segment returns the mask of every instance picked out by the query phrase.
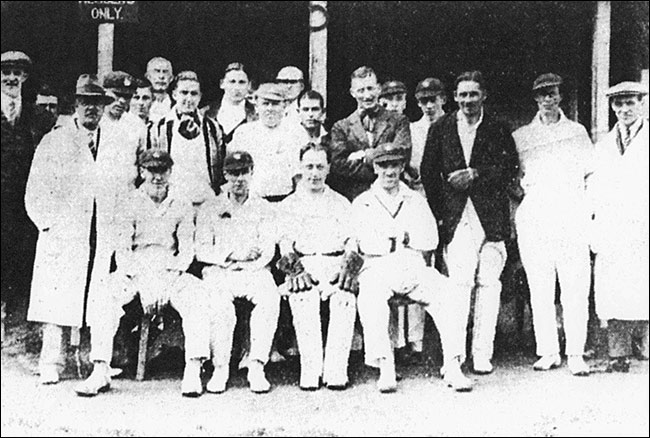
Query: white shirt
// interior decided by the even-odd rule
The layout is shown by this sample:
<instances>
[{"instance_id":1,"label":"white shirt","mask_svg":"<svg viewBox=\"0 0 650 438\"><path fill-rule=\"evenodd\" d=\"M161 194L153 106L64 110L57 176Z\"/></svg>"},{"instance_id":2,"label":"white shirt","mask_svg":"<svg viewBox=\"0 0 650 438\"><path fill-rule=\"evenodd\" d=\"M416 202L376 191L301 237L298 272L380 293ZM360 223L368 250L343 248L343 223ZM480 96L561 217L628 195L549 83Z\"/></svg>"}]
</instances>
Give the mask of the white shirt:
<instances>
[{"instance_id":1,"label":"white shirt","mask_svg":"<svg viewBox=\"0 0 650 438\"><path fill-rule=\"evenodd\" d=\"M244 124L236 130L232 142L227 145L228 152L235 151L246 151L251 154L254 164L254 172L251 184L251 194L262 197L286 195L293 191L293 177L299 173L299 164L300 140L297 129L293 125L282 123L273 129L268 127L259 120L254 122Z\"/></svg>"},{"instance_id":2,"label":"white shirt","mask_svg":"<svg viewBox=\"0 0 650 438\"><path fill-rule=\"evenodd\" d=\"M20 115L22 110L22 100L20 95L16 97L12 97L4 93L0 93L1 97L0 103L2 112L5 116L9 122L13 123ZM14 106L13 117L10 117L11 112L9 106L13 102Z\"/></svg>"},{"instance_id":3,"label":"white shirt","mask_svg":"<svg viewBox=\"0 0 650 438\"><path fill-rule=\"evenodd\" d=\"M217 115L217 120L222 127L225 133L230 133L246 118L245 99L238 104L234 104L224 98L221 103L219 111Z\"/></svg>"},{"instance_id":4,"label":"white shirt","mask_svg":"<svg viewBox=\"0 0 650 438\"><path fill-rule=\"evenodd\" d=\"M421 164L427 136L431 123L427 117L423 116L421 119L410 124L411 138L412 143L411 166L419 171Z\"/></svg>"},{"instance_id":5,"label":"white shirt","mask_svg":"<svg viewBox=\"0 0 650 438\"><path fill-rule=\"evenodd\" d=\"M469 166L469 164L477 130L483 120L484 113L482 108L479 120L473 125L469 125L468 121L464 114L460 111L457 112L457 128L465 159L466 164Z\"/></svg>"},{"instance_id":6,"label":"white shirt","mask_svg":"<svg viewBox=\"0 0 650 438\"><path fill-rule=\"evenodd\" d=\"M171 99L169 95L165 93L165 97L162 101L158 101L154 99L152 105L150 109L150 120L155 123L161 119L161 118L165 117L171 108L172 104Z\"/></svg>"}]
</instances>

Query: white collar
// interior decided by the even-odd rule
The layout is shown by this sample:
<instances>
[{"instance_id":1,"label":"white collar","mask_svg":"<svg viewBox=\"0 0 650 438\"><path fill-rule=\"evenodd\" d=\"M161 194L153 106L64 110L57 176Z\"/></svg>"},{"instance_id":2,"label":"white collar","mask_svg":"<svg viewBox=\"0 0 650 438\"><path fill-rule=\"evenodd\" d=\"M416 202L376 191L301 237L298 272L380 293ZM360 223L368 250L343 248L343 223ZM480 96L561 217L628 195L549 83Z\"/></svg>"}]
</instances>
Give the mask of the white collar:
<instances>
[{"instance_id":1,"label":"white collar","mask_svg":"<svg viewBox=\"0 0 650 438\"><path fill-rule=\"evenodd\" d=\"M467 118L461 110L457 110L457 119L458 123L463 129L468 131L475 130L479 127L483 120L484 116L484 108L481 108L480 116L477 122L473 125L469 125Z\"/></svg>"}]
</instances>

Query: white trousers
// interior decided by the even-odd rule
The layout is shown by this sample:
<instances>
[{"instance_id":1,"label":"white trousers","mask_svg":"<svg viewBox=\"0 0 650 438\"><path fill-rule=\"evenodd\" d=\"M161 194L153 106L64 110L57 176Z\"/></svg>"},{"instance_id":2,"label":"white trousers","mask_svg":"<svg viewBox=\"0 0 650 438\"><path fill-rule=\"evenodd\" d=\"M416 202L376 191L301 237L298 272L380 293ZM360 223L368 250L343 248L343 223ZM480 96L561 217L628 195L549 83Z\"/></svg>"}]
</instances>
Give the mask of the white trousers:
<instances>
[{"instance_id":1,"label":"white trousers","mask_svg":"<svg viewBox=\"0 0 650 438\"><path fill-rule=\"evenodd\" d=\"M343 291L329 283L330 278L338 271L341 261L340 257L316 256L306 256L301 258L306 271L318 280L319 284L309 291L291 294L289 298L300 356L301 366L301 382L316 382L322 374L324 383L344 386L348 381L347 371L356 315L356 297L351 293ZM321 299L329 299L330 314L325 351L323 349L320 308Z\"/></svg>"},{"instance_id":2,"label":"white trousers","mask_svg":"<svg viewBox=\"0 0 650 438\"><path fill-rule=\"evenodd\" d=\"M254 271L231 271L212 266L203 270L204 281L209 291L211 316L210 321L210 347L213 362L215 366L227 366L230 362L236 319L236 313L234 303L234 298L243 298L251 302L254 306L251 312L250 323L250 359L266 364L269 358L273 338L277 327L280 305L280 298L271 273L266 268Z\"/></svg>"},{"instance_id":3,"label":"white trousers","mask_svg":"<svg viewBox=\"0 0 650 438\"><path fill-rule=\"evenodd\" d=\"M418 304L409 304L405 305L392 306L391 311L389 328L391 341L393 348L400 348L404 347L408 344L412 345L415 351L421 352L423 348L423 343L425 319L425 310L423 306Z\"/></svg>"},{"instance_id":4,"label":"white trousers","mask_svg":"<svg viewBox=\"0 0 650 438\"><path fill-rule=\"evenodd\" d=\"M568 218L564 217L557 221L540 221L537 214L526 206L524 200L517 213L516 220L519 250L528 281L537 350L539 356L558 354L559 350L555 300L556 290L556 278L560 280L561 300L567 355L583 355L587 336L588 308L588 299L590 284L590 271L591 267L588 243L581 236L585 230L568 230L570 223L578 223Z\"/></svg>"},{"instance_id":5,"label":"white trousers","mask_svg":"<svg viewBox=\"0 0 650 438\"><path fill-rule=\"evenodd\" d=\"M153 284L143 281L139 281L138 277L130 278L118 271L109 275L102 285L103 293L101 298L97 297L96 301L90 304L93 308L88 317L91 328L91 345L90 360L110 363L113 349L113 339L119 325L119 321L123 313L122 306L130 302L139 293L141 298L154 299L159 296L161 303L170 303L178 312L182 319L182 326L185 339L185 359L207 358L209 351L209 325L207 309L207 296L201 280L189 274L179 274L167 271L161 272L156 275L157 281Z\"/></svg>"},{"instance_id":6,"label":"white trousers","mask_svg":"<svg viewBox=\"0 0 650 438\"><path fill-rule=\"evenodd\" d=\"M467 220L465 212L452 240L445 249L444 256L448 271L449 277L457 286L459 293L457 299L446 310L453 318L453 322L463 327L456 327L455 333L461 333L463 337L463 352L461 356L465 356L465 338L472 296L474 290L474 311L472 337L472 357L491 360L493 353L493 348L500 303L501 285L500 276L505 264L507 256L504 241L495 242L487 241L483 230L477 217L473 220Z\"/></svg>"},{"instance_id":7,"label":"white trousers","mask_svg":"<svg viewBox=\"0 0 650 438\"><path fill-rule=\"evenodd\" d=\"M400 251L384 256L367 259L359 278L360 288L357 304L360 318L363 328L365 344L365 361L367 365L377 367L379 359L387 359L390 363L394 362L393 350L389 335L389 315L390 311L388 300L395 294L401 294L425 306L426 311L431 315L439 331L444 357L449 358L461 355L464 347L463 337L453 320L454 314L447 311L449 304L457 300L458 291L452 282L432 267L427 267L420 255L413 252Z\"/></svg>"}]
</instances>

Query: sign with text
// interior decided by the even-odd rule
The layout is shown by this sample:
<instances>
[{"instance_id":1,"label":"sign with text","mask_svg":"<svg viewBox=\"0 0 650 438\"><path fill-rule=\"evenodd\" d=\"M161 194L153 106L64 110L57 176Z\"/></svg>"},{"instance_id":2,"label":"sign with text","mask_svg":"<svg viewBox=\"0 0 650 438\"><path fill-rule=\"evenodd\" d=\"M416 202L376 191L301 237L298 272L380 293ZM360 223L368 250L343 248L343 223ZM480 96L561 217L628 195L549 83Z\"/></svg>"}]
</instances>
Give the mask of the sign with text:
<instances>
[{"instance_id":1,"label":"sign with text","mask_svg":"<svg viewBox=\"0 0 650 438\"><path fill-rule=\"evenodd\" d=\"M81 16L81 20L85 22L124 23L126 22L133 23L138 23L138 1L79 1L79 8Z\"/></svg>"}]
</instances>

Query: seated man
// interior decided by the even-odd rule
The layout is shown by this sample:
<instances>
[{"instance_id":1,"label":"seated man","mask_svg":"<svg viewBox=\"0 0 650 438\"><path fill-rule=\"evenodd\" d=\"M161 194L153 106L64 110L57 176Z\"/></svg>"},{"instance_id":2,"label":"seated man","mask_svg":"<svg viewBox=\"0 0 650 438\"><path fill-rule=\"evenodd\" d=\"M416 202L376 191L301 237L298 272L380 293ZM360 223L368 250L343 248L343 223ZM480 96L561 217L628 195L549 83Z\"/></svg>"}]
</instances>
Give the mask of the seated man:
<instances>
[{"instance_id":1,"label":"seated man","mask_svg":"<svg viewBox=\"0 0 650 438\"><path fill-rule=\"evenodd\" d=\"M392 143L385 143L378 146L372 157L374 171L377 175L377 179L368 190L357 197L353 202L353 228L366 264L359 276L358 310L364 333L365 343L365 360L367 365L380 368L378 388L381 392L392 392L396 390L396 381L394 357L388 333L389 311L388 301L394 294L404 296L424 305L436 324L440 335L445 363L442 373L448 385L459 391L470 391L473 383L462 374L459 362L449 359L462 354L464 333L456 333L446 314L447 296L453 296L456 291L449 280L433 268L426 266L423 253L435 249L438 243L435 219L431 213L424 198L400 181L400 175L404 169L407 151Z\"/></svg>"},{"instance_id":2,"label":"seated man","mask_svg":"<svg viewBox=\"0 0 650 438\"><path fill-rule=\"evenodd\" d=\"M269 392L270 385L265 376L264 367L269 358L273 337L276 330L279 311L280 297L268 266L274 254L276 241L270 204L262 198L251 196L249 187L253 174L253 159L247 152L235 151L228 154L224 162L224 172L227 183L223 192L217 198L206 203L200 210L197 219L196 245L198 261L208 265L202 269L203 279L210 291L212 313L210 333L211 337L210 343L214 372L206 388L210 393L223 393L226 389L236 316L233 300L238 297L247 299L254 304L250 319L250 347L248 371L248 379L251 391L258 393ZM222 300L227 302L224 315Z\"/></svg>"},{"instance_id":3,"label":"seated man","mask_svg":"<svg viewBox=\"0 0 650 438\"><path fill-rule=\"evenodd\" d=\"M209 353L208 316L205 310L207 295L200 280L185 272L193 259L193 212L191 204L175 196L169 185L173 161L167 152L152 148L141 153L137 159L143 184L129 194L117 220L120 234L116 255L117 269L103 284L104 293L95 295L88 305L88 321L91 327L91 349L90 358L94 363L94 369L89 378L77 386L75 390L79 396L93 396L110 389L109 363L112 357L113 339L119 323L122 307L138 295L146 314L170 302L182 317L185 339L185 352L186 362L182 386L182 396L197 397L203 392L200 377L201 362Z\"/></svg>"},{"instance_id":4,"label":"seated man","mask_svg":"<svg viewBox=\"0 0 650 438\"><path fill-rule=\"evenodd\" d=\"M280 286L281 294L288 295L301 359L300 388L306 390L319 389L321 376L329 389L345 389L348 382L347 368L356 314L356 277L363 261L356 252L344 252L344 245L350 236L349 221L351 214L350 202L346 198L330 189L325 183L330 164L330 152L321 144L309 143L300 151L302 178L296 192L280 203L284 224L280 245L282 256L277 265L287 276L284 284ZM326 348L323 356L323 342L321 330L320 302L329 299L330 313Z\"/></svg>"}]
</instances>

